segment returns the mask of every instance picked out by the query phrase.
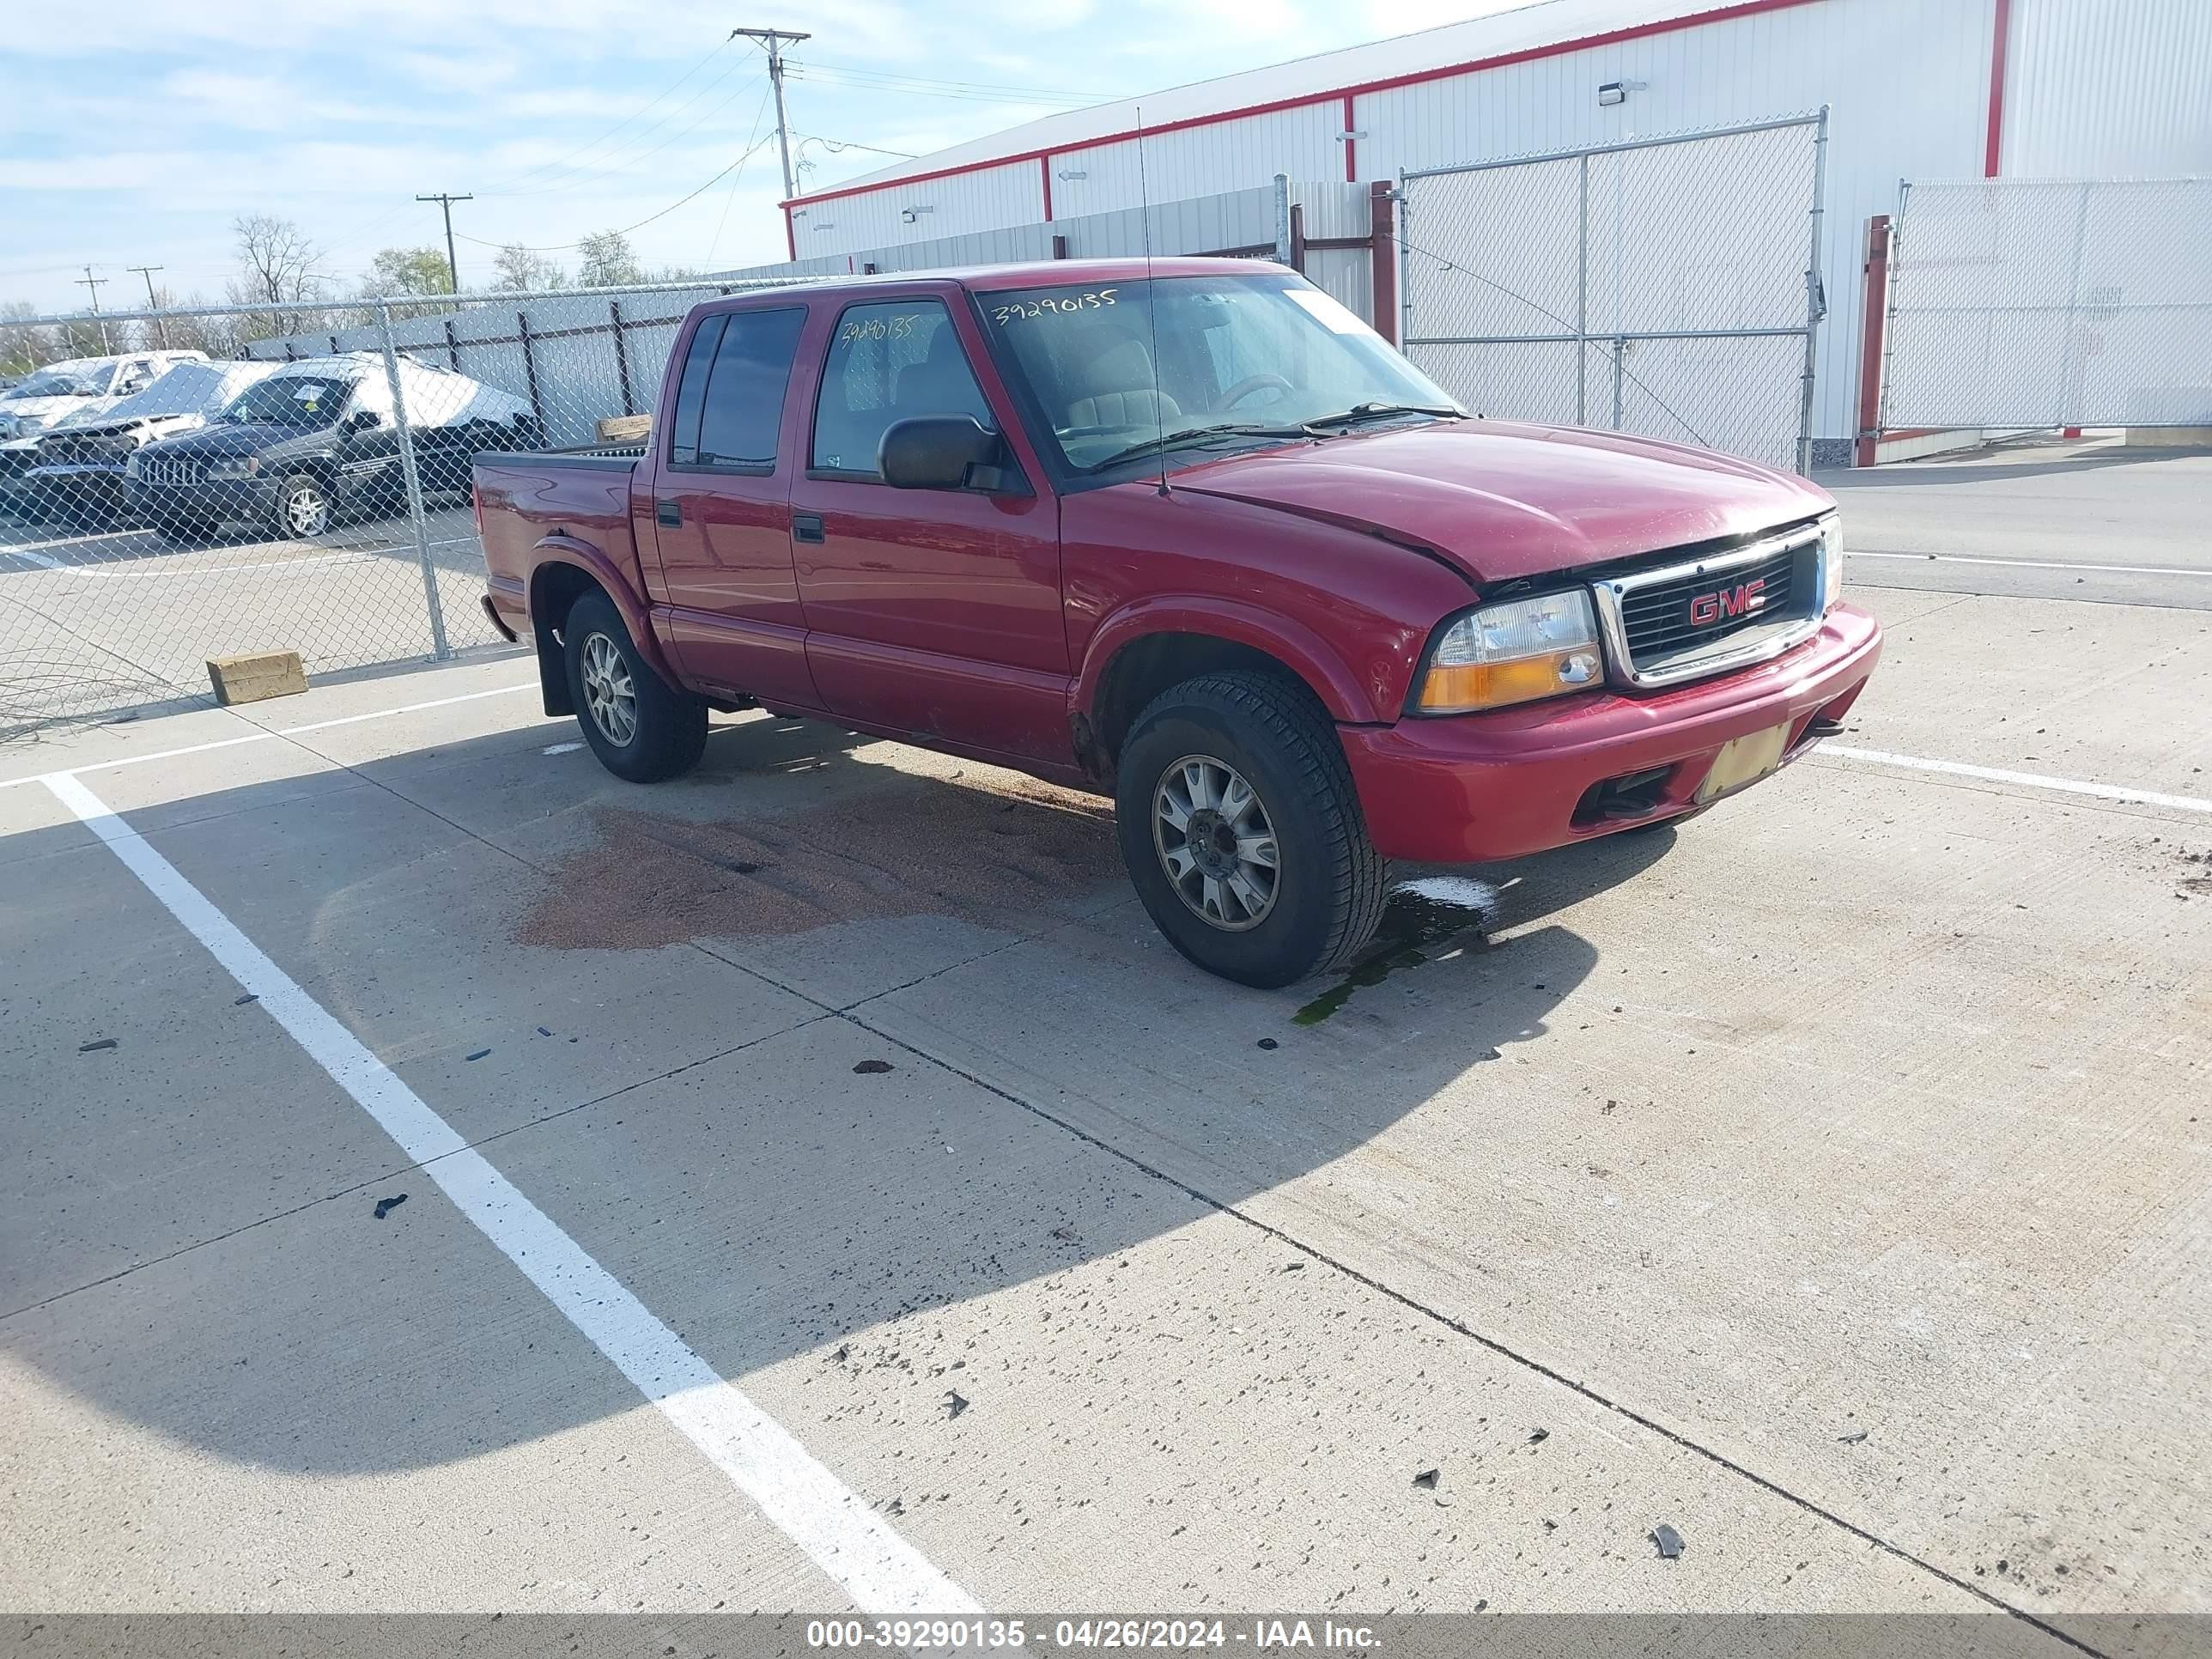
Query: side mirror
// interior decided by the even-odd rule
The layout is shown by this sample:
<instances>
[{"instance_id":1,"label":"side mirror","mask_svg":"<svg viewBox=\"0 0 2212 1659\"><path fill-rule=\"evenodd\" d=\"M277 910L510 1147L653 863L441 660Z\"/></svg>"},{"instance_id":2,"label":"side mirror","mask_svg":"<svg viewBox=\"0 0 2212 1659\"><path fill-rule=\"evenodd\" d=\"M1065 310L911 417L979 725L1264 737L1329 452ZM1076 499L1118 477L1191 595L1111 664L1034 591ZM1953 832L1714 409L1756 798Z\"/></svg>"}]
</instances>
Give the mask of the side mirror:
<instances>
[{"instance_id":1,"label":"side mirror","mask_svg":"<svg viewBox=\"0 0 2212 1659\"><path fill-rule=\"evenodd\" d=\"M344 432L350 434L368 430L377 427L381 423L379 416L373 410L364 409L356 410L344 422Z\"/></svg>"},{"instance_id":2,"label":"side mirror","mask_svg":"<svg viewBox=\"0 0 2212 1659\"><path fill-rule=\"evenodd\" d=\"M984 489L997 486L996 476L971 477L971 471L995 476L1003 443L1000 434L982 426L973 416L960 413L916 416L896 421L885 428L878 447L878 469L885 483L899 489L959 489L973 483Z\"/></svg>"}]
</instances>

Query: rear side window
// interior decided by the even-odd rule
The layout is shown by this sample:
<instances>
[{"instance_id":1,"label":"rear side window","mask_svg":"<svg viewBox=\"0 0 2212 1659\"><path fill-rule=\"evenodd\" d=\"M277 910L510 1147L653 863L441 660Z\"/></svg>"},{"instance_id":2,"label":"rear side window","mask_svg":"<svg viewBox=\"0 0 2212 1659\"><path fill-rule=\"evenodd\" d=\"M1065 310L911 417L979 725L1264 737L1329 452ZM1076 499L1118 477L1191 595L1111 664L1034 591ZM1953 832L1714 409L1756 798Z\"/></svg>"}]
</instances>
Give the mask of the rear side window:
<instances>
[{"instance_id":1,"label":"rear side window","mask_svg":"<svg viewBox=\"0 0 2212 1659\"><path fill-rule=\"evenodd\" d=\"M714 354L721 338L726 318L718 314L704 320L693 336L680 381L675 410L669 427L670 441L669 459L673 465L697 465L700 413Z\"/></svg>"},{"instance_id":2,"label":"rear side window","mask_svg":"<svg viewBox=\"0 0 2212 1659\"><path fill-rule=\"evenodd\" d=\"M878 476L878 453L884 431L895 421L929 414L969 414L987 428L997 426L944 304L933 300L855 304L840 316L827 358L816 413L811 464L816 469L868 477Z\"/></svg>"},{"instance_id":3,"label":"rear side window","mask_svg":"<svg viewBox=\"0 0 2212 1659\"><path fill-rule=\"evenodd\" d=\"M783 405L805 311L794 308L730 313L715 355L700 413L696 455L699 465L773 470Z\"/></svg>"}]
</instances>

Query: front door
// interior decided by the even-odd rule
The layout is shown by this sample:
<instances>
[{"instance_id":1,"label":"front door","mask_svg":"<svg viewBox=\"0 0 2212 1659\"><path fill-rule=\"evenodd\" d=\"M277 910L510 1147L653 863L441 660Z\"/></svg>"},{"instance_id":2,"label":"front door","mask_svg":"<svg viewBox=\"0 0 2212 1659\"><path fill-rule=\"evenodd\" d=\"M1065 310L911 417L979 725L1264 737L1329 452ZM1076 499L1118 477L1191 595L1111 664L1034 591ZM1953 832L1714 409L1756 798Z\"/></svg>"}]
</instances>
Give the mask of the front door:
<instances>
[{"instance_id":1,"label":"front door","mask_svg":"<svg viewBox=\"0 0 2212 1659\"><path fill-rule=\"evenodd\" d=\"M877 465L882 434L896 420L927 414L969 414L992 429L1008 430L1009 412L994 410L979 386L962 328L941 297L920 296L851 304L836 319L822 366L805 471L792 489L793 545L814 677L830 711L927 740L1036 761L1065 762L1072 750L1066 715L1069 669L1062 611L1056 502L1041 479L1008 467L1006 489L912 490L887 486Z\"/></svg>"},{"instance_id":2,"label":"front door","mask_svg":"<svg viewBox=\"0 0 2212 1659\"><path fill-rule=\"evenodd\" d=\"M778 451L787 390L807 311L801 305L712 313L702 319L687 346L673 415L653 439L662 446L647 529L659 554L659 601L667 637L690 676L719 690L781 703L820 707L805 655L805 631L790 540L790 465L780 464Z\"/></svg>"}]
</instances>

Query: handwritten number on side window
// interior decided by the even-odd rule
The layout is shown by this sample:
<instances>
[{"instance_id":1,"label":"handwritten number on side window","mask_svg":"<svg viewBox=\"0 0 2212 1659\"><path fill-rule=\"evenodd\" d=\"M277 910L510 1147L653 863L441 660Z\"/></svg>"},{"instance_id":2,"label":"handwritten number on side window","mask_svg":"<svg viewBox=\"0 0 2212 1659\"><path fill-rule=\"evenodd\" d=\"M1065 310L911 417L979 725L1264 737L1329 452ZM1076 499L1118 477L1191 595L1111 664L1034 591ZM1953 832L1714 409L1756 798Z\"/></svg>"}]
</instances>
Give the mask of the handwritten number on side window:
<instances>
[{"instance_id":1,"label":"handwritten number on side window","mask_svg":"<svg viewBox=\"0 0 2212 1659\"><path fill-rule=\"evenodd\" d=\"M1033 300L994 305L991 310L995 325L1004 327L1014 321L1116 306L1118 289L1111 288L1074 295L1048 295Z\"/></svg>"},{"instance_id":2,"label":"handwritten number on side window","mask_svg":"<svg viewBox=\"0 0 2212 1659\"><path fill-rule=\"evenodd\" d=\"M908 337L915 332L917 324L923 320L925 313L899 313L889 317L877 316L848 319L840 326L839 339L842 343L865 339L899 339Z\"/></svg>"}]
</instances>

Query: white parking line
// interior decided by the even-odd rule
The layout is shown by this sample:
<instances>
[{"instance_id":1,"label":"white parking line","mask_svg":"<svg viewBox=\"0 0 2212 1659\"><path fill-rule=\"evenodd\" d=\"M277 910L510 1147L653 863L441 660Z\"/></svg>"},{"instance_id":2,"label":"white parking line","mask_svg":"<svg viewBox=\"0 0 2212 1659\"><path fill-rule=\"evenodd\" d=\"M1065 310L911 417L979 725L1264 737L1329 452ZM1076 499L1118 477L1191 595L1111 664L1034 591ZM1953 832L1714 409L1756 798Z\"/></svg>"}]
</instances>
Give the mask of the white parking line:
<instances>
[{"instance_id":1,"label":"white parking line","mask_svg":"<svg viewBox=\"0 0 2212 1659\"><path fill-rule=\"evenodd\" d=\"M135 528L101 532L93 532L73 537L43 539L35 545L40 548L64 547L99 541L112 540L145 533ZM32 548L27 544L0 544L0 552L20 554L32 556Z\"/></svg>"},{"instance_id":2,"label":"white parking line","mask_svg":"<svg viewBox=\"0 0 2212 1659\"><path fill-rule=\"evenodd\" d=\"M64 570L71 568L43 554L22 548L9 548L4 550L11 556L50 570Z\"/></svg>"},{"instance_id":3,"label":"white parking line","mask_svg":"<svg viewBox=\"0 0 2212 1659\"><path fill-rule=\"evenodd\" d=\"M2125 803L2142 804L2212 813L2212 799L2173 795L2044 775L2008 770L1824 743L1814 751L1816 755L1909 770L1955 775Z\"/></svg>"},{"instance_id":4,"label":"white parking line","mask_svg":"<svg viewBox=\"0 0 2212 1659\"><path fill-rule=\"evenodd\" d=\"M104 761L92 761L54 775L38 774L0 781L0 788L46 780L49 775L67 775L109 769L285 738L528 690L539 690L538 682L532 681L287 727L261 730L244 735Z\"/></svg>"},{"instance_id":5,"label":"white parking line","mask_svg":"<svg viewBox=\"0 0 2212 1659\"><path fill-rule=\"evenodd\" d=\"M1847 557L1916 562L1947 562L2005 568L2095 573L2212 578L2212 568L2200 568L2127 566L2094 562L2027 561L1975 556L1846 550Z\"/></svg>"},{"instance_id":6,"label":"white parking line","mask_svg":"<svg viewBox=\"0 0 2212 1659\"><path fill-rule=\"evenodd\" d=\"M888 1614L977 1614L982 1609L743 1393L726 1381L509 1182L340 1023L299 987L173 866L70 774L47 776L46 784L308 1054L439 1185L454 1204L673 1425L864 1611Z\"/></svg>"}]
</instances>

